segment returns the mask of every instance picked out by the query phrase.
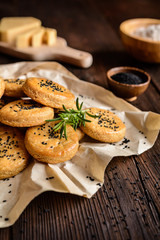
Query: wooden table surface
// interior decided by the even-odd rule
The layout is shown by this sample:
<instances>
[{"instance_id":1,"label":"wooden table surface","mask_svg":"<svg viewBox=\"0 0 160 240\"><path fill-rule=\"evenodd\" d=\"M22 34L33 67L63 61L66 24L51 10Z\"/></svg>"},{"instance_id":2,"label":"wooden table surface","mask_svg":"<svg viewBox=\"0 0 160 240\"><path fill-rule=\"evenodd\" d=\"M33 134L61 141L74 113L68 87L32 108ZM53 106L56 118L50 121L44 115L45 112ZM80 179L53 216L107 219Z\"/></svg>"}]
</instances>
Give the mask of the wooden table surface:
<instances>
[{"instance_id":1,"label":"wooden table surface","mask_svg":"<svg viewBox=\"0 0 160 240\"><path fill-rule=\"evenodd\" d=\"M14 225L8 228L0 229L0 240L13 240L26 239L30 240L71 239L133 239L137 240L146 239L160 239L160 141L159 137L154 146L149 150L139 156L123 157L117 157L112 160L106 169L104 186L90 199L88 199L68 194L64 194L53 192L47 192L40 195L31 202ZM146 17L159 18L160 0L129 0L118 1L114 0L110 1L104 0L61 0L40 1L36 0L32 1L5 0L0 2L0 17L11 16L33 16L42 20L44 26L53 27L58 30L58 35L67 39L69 45L75 48L91 52L95 61L90 69L83 69L65 64L64 65L79 78L107 88L106 75L106 71L112 67L117 66L133 66L142 68L152 75L152 81L147 91L136 100L133 105L144 111L152 111L160 113L160 64L148 64L139 62L135 60L127 54L122 45L119 34L119 26L121 22L129 18L142 17ZM11 63L16 62L21 60L0 53L0 64Z\"/></svg>"}]
</instances>

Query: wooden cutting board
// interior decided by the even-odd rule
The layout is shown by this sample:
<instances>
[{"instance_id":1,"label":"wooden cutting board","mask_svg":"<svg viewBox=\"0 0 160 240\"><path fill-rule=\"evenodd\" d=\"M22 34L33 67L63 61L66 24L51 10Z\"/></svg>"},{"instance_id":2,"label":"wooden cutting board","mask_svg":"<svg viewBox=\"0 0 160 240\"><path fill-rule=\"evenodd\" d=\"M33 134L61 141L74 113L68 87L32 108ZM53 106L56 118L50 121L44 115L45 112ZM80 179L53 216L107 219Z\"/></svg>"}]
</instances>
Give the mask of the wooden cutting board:
<instances>
[{"instance_id":1,"label":"wooden cutting board","mask_svg":"<svg viewBox=\"0 0 160 240\"><path fill-rule=\"evenodd\" d=\"M45 44L39 47L15 48L17 47L12 46L9 44L4 42L0 42L0 51L6 54L17 57L22 59L35 61L56 60L72 64L83 68L87 68L90 67L93 61L92 55L90 53L78 50L67 46L67 43L65 39L58 37L57 40L56 44L53 46L49 46L45 45Z\"/></svg>"}]
</instances>

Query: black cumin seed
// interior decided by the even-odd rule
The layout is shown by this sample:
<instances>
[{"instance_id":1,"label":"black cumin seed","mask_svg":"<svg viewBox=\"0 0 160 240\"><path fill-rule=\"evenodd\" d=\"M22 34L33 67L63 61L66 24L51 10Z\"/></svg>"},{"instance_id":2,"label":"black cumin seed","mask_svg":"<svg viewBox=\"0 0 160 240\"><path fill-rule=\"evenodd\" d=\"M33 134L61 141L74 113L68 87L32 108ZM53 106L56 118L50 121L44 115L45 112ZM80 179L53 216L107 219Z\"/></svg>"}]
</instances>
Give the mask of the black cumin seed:
<instances>
[{"instance_id":1,"label":"black cumin seed","mask_svg":"<svg viewBox=\"0 0 160 240\"><path fill-rule=\"evenodd\" d=\"M101 187L101 184L99 183L95 184Z\"/></svg>"},{"instance_id":2,"label":"black cumin seed","mask_svg":"<svg viewBox=\"0 0 160 240\"><path fill-rule=\"evenodd\" d=\"M47 177L46 180L49 180L54 179L54 176L50 176L52 177Z\"/></svg>"},{"instance_id":3,"label":"black cumin seed","mask_svg":"<svg viewBox=\"0 0 160 240\"><path fill-rule=\"evenodd\" d=\"M89 176L87 176L85 177L90 179L90 181L94 181L95 179Z\"/></svg>"}]
</instances>

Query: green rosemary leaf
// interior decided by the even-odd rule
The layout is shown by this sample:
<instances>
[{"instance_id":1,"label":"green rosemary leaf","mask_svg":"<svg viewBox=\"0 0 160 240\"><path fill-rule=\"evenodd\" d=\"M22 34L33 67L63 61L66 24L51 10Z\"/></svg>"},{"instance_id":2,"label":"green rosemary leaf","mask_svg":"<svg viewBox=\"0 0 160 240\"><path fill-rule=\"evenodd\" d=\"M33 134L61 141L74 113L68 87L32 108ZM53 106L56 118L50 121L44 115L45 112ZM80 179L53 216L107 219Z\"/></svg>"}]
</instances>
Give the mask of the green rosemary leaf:
<instances>
[{"instance_id":1,"label":"green rosemary leaf","mask_svg":"<svg viewBox=\"0 0 160 240\"><path fill-rule=\"evenodd\" d=\"M76 102L76 106L78 110L80 110L79 107L79 99L77 97Z\"/></svg>"},{"instance_id":2,"label":"green rosemary leaf","mask_svg":"<svg viewBox=\"0 0 160 240\"><path fill-rule=\"evenodd\" d=\"M85 119L83 120L86 122L91 122L91 120Z\"/></svg>"},{"instance_id":3,"label":"green rosemary leaf","mask_svg":"<svg viewBox=\"0 0 160 240\"><path fill-rule=\"evenodd\" d=\"M54 131L56 131L60 129L63 124L63 122L60 122L56 124L53 128Z\"/></svg>"},{"instance_id":4,"label":"green rosemary leaf","mask_svg":"<svg viewBox=\"0 0 160 240\"><path fill-rule=\"evenodd\" d=\"M77 114L77 118L83 121L84 120L83 117L82 117L78 115Z\"/></svg>"},{"instance_id":5,"label":"green rosemary leaf","mask_svg":"<svg viewBox=\"0 0 160 240\"><path fill-rule=\"evenodd\" d=\"M60 121L53 127L53 131L58 131L60 128L60 138L62 138L64 132L64 136L67 141L67 134L66 127L67 125L71 125L75 130L82 125L85 126L85 122L91 122L91 120L86 119L86 114L91 117L93 118L97 118L98 117L97 115L93 115L89 113L88 114L89 109L83 110L82 111L83 101L80 105L79 103L79 99L77 97L76 102L76 104L77 110L71 109L66 109L66 108L63 104L63 111L60 111L57 118L48 120L45 121L49 122L54 121Z\"/></svg>"},{"instance_id":6,"label":"green rosemary leaf","mask_svg":"<svg viewBox=\"0 0 160 240\"><path fill-rule=\"evenodd\" d=\"M66 125L64 125L64 135L66 140L67 140L67 136L66 129Z\"/></svg>"},{"instance_id":7,"label":"green rosemary leaf","mask_svg":"<svg viewBox=\"0 0 160 240\"><path fill-rule=\"evenodd\" d=\"M100 117L97 115L93 115L89 113L86 111L86 114L91 117L94 118Z\"/></svg>"},{"instance_id":8,"label":"green rosemary leaf","mask_svg":"<svg viewBox=\"0 0 160 240\"><path fill-rule=\"evenodd\" d=\"M80 106L79 110L81 110L83 105L83 101Z\"/></svg>"},{"instance_id":9,"label":"green rosemary leaf","mask_svg":"<svg viewBox=\"0 0 160 240\"><path fill-rule=\"evenodd\" d=\"M61 120L61 117L56 118L47 120L44 121L48 122Z\"/></svg>"},{"instance_id":10,"label":"green rosemary leaf","mask_svg":"<svg viewBox=\"0 0 160 240\"><path fill-rule=\"evenodd\" d=\"M64 108L65 112L69 113L69 112L63 104L63 110Z\"/></svg>"},{"instance_id":11,"label":"green rosemary leaf","mask_svg":"<svg viewBox=\"0 0 160 240\"><path fill-rule=\"evenodd\" d=\"M82 117L78 115L77 114L77 118L79 118L82 122L86 121L84 122L92 122L89 120L85 119Z\"/></svg>"}]
</instances>

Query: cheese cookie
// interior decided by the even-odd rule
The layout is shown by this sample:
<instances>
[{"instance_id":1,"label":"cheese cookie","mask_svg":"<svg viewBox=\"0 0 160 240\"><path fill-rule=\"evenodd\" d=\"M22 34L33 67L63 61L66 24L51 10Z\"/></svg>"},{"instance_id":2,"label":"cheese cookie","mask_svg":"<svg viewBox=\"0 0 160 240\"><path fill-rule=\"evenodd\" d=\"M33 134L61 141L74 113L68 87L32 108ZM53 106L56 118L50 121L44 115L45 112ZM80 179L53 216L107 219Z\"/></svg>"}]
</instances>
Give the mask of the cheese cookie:
<instances>
[{"instance_id":1,"label":"cheese cookie","mask_svg":"<svg viewBox=\"0 0 160 240\"><path fill-rule=\"evenodd\" d=\"M78 136L78 139L79 141L82 140L82 139L84 136L85 135L83 131L79 128L78 129L77 127L76 132Z\"/></svg>"},{"instance_id":2,"label":"cheese cookie","mask_svg":"<svg viewBox=\"0 0 160 240\"><path fill-rule=\"evenodd\" d=\"M69 125L66 126L67 140L65 138L63 134L61 140L60 137L60 130L59 130L55 132L54 133L53 128L57 122L49 122L43 125L29 128L26 133L25 138L25 145L27 149L32 156L39 161L40 161L53 164L63 162L71 159L76 153L78 149L78 138L77 134L73 128Z\"/></svg>"},{"instance_id":3,"label":"cheese cookie","mask_svg":"<svg viewBox=\"0 0 160 240\"><path fill-rule=\"evenodd\" d=\"M13 97L17 98L15 97L21 97L25 96L24 91L23 93L22 87L26 80L25 79L21 79L17 78L18 79L4 79L5 85L5 90L4 95L6 96Z\"/></svg>"},{"instance_id":4,"label":"cheese cookie","mask_svg":"<svg viewBox=\"0 0 160 240\"><path fill-rule=\"evenodd\" d=\"M54 113L58 114L62 112L63 111L64 111L63 107L59 108L55 108L54 110ZM77 110L76 104L74 101L72 106L69 106L71 107L67 109L72 109ZM65 103L62 104L65 105Z\"/></svg>"},{"instance_id":5,"label":"cheese cookie","mask_svg":"<svg viewBox=\"0 0 160 240\"><path fill-rule=\"evenodd\" d=\"M92 122L87 122L85 123L85 127L83 126L81 126L81 128L86 134L92 138L102 142L114 143L119 141L125 136L126 128L124 124L118 116L111 112L110 111L97 108L90 108L88 112L93 115L98 115L98 117L97 118L93 118L89 116L86 113L86 119L90 120Z\"/></svg>"},{"instance_id":6,"label":"cheese cookie","mask_svg":"<svg viewBox=\"0 0 160 240\"><path fill-rule=\"evenodd\" d=\"M66 108L72 108L72 107L74 104L74 96L69 90L62 86L50 80L48 80L44 78L28 78L23 86L23 90L25 94L34 100L44 105L55 108L62 108L63 103L64 104Z\"/></svg>"},{"instance_id":7,"label":"cheese cookie","mask_svg":"<svg viewBox=\"0 0 160 240\"><path fill-rule=\"evenodd\" d=\"M4 126L0 126L0 179L3 179L11 177L16 175L24 169L27 165L29 161L29 155L24 145L24 138L22 134L20 133L18 129L6 126L2 125Z\"/></svg>"},{"instance_id":8,"label":"cheese cookie","mask_svg":"<svg viewBox=\"0 0 160 240\"><path fill-rule=\"evenodd\" d=\"M0 78L0 99L4 93L5 88L5 84L2 78Z\"/></svg>"},{"instance_id":9,"label":"cheese cookie","mask_svg":"<svg viewBox=\"0 0 160 240\"><path fill-rule=\"evenodd\" d=\"M42 105L30 100L16 100L18 101L11 102L4 106L0 111L0 121L1 123L15 127L28 127L33 126L40 125L46 122L45 120L50 119L52 119L54 115L54 111L53 109L49 107L43 106Z\"/></svg>"},{"instance_id":10,"label":"cheese cookie","mask_svg":"<svg viewBox=\"0 0 160 240\"><path fill-rule=\"evenodd\" d=\"M0 100L0 109L5 106L5 101L1 99ZM1 122L0 125L2 125Z\"/></svg>"}]
</instances>

